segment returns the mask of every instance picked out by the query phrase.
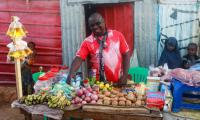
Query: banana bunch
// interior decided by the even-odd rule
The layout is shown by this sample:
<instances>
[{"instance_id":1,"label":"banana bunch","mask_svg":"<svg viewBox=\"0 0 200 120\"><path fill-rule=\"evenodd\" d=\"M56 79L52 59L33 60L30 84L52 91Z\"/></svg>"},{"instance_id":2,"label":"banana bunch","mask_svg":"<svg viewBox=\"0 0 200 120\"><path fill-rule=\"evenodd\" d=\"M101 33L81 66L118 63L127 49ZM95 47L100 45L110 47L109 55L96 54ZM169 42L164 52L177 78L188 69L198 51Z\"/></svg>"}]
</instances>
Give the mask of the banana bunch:
<instances>
[{"instance_id":1,"label":"banana bunch","mask_svg":"<svg viewBox=\"0 0 200 120\"><path fill-rule=\"evenodd\" d=\"M35 94L31 94L33 95L24 96L21 98L19 100L20 103L25 103L27 105L31 105L40 104L48 101L49 96L48 95L44 95L38 94L40 95Z\"/></svg>"},{"instance_id":2,"label":"banana bunch","mask_svg":"<svg viewBox=\"0 0 200 120\"><path fill-rule=\"evenodd\" d=\"M64 106L69 106L71 103L65 96L63 93L63 91L60 91L56 94L58 95L52 96L50 96L50 99L48 101L48 106L51 108L58 108L63 109L66 107Z\"/></svg>"}]
</instances>

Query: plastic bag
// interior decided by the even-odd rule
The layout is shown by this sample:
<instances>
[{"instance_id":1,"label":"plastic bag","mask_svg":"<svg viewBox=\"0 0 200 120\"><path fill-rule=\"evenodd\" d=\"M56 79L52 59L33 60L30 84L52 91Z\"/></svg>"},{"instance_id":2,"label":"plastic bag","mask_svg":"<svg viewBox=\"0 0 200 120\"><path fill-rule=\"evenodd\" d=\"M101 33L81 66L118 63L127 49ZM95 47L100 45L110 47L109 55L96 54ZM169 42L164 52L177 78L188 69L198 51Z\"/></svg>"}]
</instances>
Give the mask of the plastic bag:
<instances>
[{"instance_id":1,"label":"plastic bag","mask_svg":"<svg viewBox=\"0 0 200 120\"><path fill-rule=\"evenodd\" d=\"M36 93L40 92L42 90L43 91L47 91L47 93L50 89L51 91L52 82L53 84L52 78L49 78L44 75L45 76L39 77L39 80L34 84L34 88L35 92Z\"/></svg>"},{"instance_id":2,"label":"plastic bag","mask_svg":"<svg viewBox=\"0 0 200 120\"><path fill-rule=\"evenodd\" d=\"M71 94L72 96L72 92L74 92L74 88L71 86L63 82L61 82L56 84L55 84L52 90L51 91L52 94L55 95L60 91L63 91L65 96L69 99L71 100L72 98Z\"/></svg>"}]
</instances>

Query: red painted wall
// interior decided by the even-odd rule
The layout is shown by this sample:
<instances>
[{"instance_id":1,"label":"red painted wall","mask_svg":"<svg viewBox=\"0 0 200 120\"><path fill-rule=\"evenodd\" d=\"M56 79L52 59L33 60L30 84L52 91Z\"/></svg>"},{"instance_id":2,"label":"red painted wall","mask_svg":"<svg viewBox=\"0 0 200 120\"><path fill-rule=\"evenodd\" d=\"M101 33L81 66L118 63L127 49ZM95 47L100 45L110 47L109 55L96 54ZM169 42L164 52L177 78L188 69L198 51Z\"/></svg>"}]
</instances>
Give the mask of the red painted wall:
<instances>
[{"instance_id":1,"label":"red painted wall","mask_svg":"<svg viewBox=\"0 0 200 120\"><path fill-rule=\"evenodd\" d=\"M60 66L62 63L62 59L61 36L61 22L60 11L59 0L31 0L27 3L26 4L26 0L1 0L0 5L0 61L0 84L15 84L15 77L14 64L10 63L6 63L6 56L8 52L8 48L6 46L10 41L10 40L5 34L7 30L11 20L11 16L15 15L21 18L21 22L22 22L29 33L25 39L27 42L32 41L36 43L37 53L36 62L33 67L33 71L38 71L38 66L43 66L45 70L47 70L52 66Z\"/></svg>"},{"instance_id":2,"label":"red painted wall","mask_svg":"<svg viewBox=\"0 0 200 120\"><path fill-rule=\"evenodd\" d=\"M106 24L108 28L117 30L121 32L122 32L125 37L128 44L131 50L131 55L133 51L134 41L134 30L133 19L134 21L133 14L133 7L131 3L122 3L120 4L111 4L97 5L96 8L97 12L101 13L102 15L105 19Z\"/></svg>"}]
</instances>

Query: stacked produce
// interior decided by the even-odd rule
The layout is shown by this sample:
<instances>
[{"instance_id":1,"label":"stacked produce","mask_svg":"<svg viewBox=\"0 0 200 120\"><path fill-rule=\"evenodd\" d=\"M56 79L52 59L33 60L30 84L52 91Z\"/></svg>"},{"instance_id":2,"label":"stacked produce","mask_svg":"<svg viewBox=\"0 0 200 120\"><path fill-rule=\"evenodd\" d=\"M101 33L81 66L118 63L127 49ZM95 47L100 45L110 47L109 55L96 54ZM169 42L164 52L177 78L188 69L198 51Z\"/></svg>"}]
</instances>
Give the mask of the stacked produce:
<instances>
[{"instance_id":1,"label":"stacked produce","mask_svg":"<svg viewBox=\"0 0 200 120\"><path fill-rule=\"evenodd\" d=\"M141 95L139 95L133 92L123 93L122 93L118 91L113 89L114 90L108 91L106 91L102 92L98 95L99 99L97 102L97 104L109 105L116 106L140 106L145 104L145 96Z\"/></svg>"},{"instance_id":2,"label":"stacked produce","mask_svg":"<svg viewBox=\"0 0 200 120\"><path fill-rule=\"evenodd\" d=\"M97 87L93 87L93 89L90 87L84 88L86 87L82 87L82 88L77 90L75 95L72 101L72 104L76 104L80 105L89 103L93 104L97 104L96 103L98 99L98 92L99 92Z\"/></svg>"},{"instance_id":3,"label":"stacked produce","mask_svg":"<svg viewBox=\"0 0 200 120\"><path fill-rule=\"evenodd\" d=\"M41 104L48 101L49 95L43 94L45 95L39 94L31 94L33 95L24 96L20 99L19 100L20 103L25 103L27 105Z\"/></svg>"},{"instance_id":4,"label":"stacked produce","mask_svg":"<svg viewBox=\"0 0 200 120\"><path fill-rule=\"evenodd\" d=\"M57 94L57 95L41 94L34 94L22 97L19 101L21 103L25 103L27 105L43 104L47 103L50 108L59 108L64 109L65 106L69 106L71 103L69 99L67 99L67 98L64 94L64 92L60 90Z\"/></svg>"},{"instance_id":5,"label":"stacked produce","mask_svg":"<svg viewBox=\"0 0 200 120\"><path fill-rule=\"evenodd\" d=\"M69 106L71 103L65 96L63 91L59 91L56 96L50 96L48 100L48 106L51 108L59 108L64 109L65 106Z\"/></svg>"}]
</instances>

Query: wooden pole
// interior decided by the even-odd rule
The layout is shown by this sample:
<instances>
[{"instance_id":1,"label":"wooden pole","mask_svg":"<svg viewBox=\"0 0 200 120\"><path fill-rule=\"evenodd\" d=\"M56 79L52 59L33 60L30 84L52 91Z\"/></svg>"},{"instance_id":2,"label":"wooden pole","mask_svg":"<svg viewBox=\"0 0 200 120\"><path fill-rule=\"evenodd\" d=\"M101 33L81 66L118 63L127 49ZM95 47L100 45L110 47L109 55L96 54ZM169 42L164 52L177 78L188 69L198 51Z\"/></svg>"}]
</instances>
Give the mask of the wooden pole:
<instances>
[{"instance_id":1,"label":"wooden pole","mask_svg":"<svg viewBox=\"0 0 200 120\"><path fill-rule=\"evenodd\" d=\"M15 60L15 68L16 78L17 92L18 99L22 97L23 96L22 89L22 84L21 73L21 69L20 60L21 59L17 58Z\"/></svg>"}]
</instances>

